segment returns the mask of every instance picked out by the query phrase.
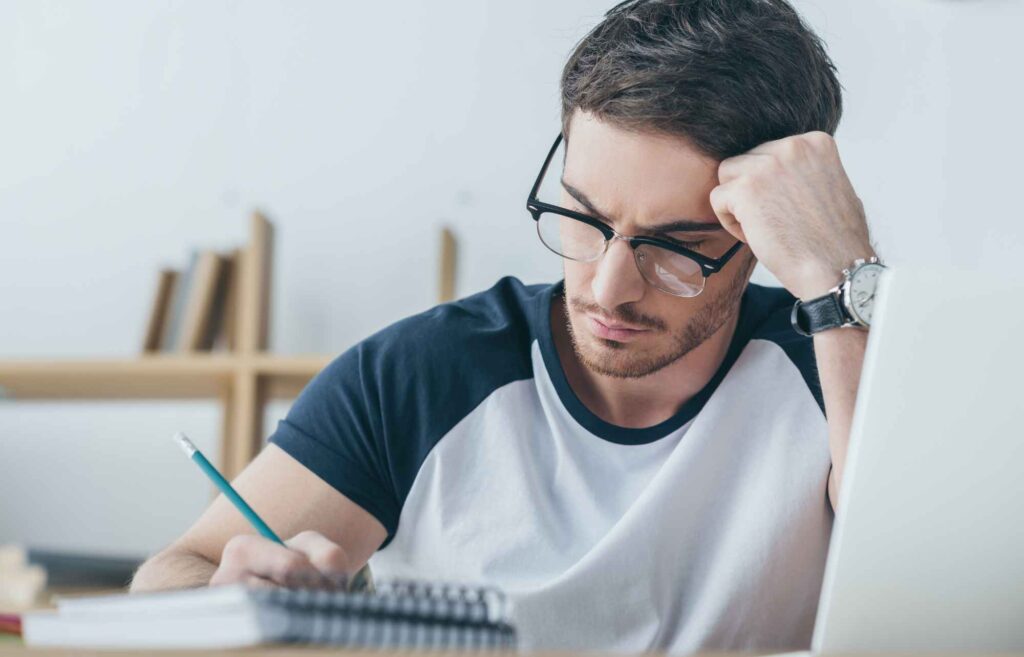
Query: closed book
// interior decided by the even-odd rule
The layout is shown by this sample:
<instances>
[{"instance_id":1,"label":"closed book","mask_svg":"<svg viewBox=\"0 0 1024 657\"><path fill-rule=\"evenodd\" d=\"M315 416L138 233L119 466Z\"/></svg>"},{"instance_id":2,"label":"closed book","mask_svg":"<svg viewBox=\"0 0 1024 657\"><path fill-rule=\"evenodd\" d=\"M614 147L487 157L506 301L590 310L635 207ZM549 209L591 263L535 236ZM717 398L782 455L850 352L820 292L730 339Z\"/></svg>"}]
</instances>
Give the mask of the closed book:
<instances>
[{"instance_id":1,"label":"closed book","mask_svg":"<svg viewBox=\"0 0 1024 657\"><path fill-rule=\"evenodd\" d=\"M188 264L178 276L173 290L165 323L161 338L160 348L161 352L173 352L177 350L180 335L191 284L198 262L199 254L198 250L192 250Z\"/></svg>"},{"instance_id":2,"label":"closed book","mask_svg":"<svg viewBox=\"0 0 1024 657\"><path fill-rule=\"evenodd\" d=\"M178 274L174 269L164 269L159 272L157 286L148 317L143 344L143 353L149 353L158 352L159 350L174 287Z\"/></svg>"},{"instance_id":3,"label":"closed book","mask_svg":"<svg viewBox=\"0 0 1024 657\"><path fill-rule=\"evenodd\" d=\"M34 612L23 616L24 640L30 646L155 649L224 649L271 643L313 643L348 647L414 650L513 650L517 644L504 596L495 589L437 585L412 582L384 582L373 593L274 588L251 588L235 585L157 593L78 598L59 601L57 612Z\"/></svg>"},{"instance_id":4,"label":"closed book","mask_svg":"<svg viewBox=\"0 0 1024 657\"><path fill-rule=\"evenodd\" d=\"M199 351L208 346L206 342L212 317L220 272L223 261L215 251L205 250L200 253L189 283L189 288L185 303L180 331L177 337L178 350L185 352Z\"/></svg>"},{"instance_id":5,"label":"closed book","mask_svg":"<svg viewBox=\"0 0 1024 657\"><path fill-rule=\"evenodd\" d=\"M241 267L242 249L235 249L223 255L224 263L212 330L213 336L211 349L215 350L234 351L236 346L236 342L239 290L241 275Z\"/></svg>"}]
</instances>

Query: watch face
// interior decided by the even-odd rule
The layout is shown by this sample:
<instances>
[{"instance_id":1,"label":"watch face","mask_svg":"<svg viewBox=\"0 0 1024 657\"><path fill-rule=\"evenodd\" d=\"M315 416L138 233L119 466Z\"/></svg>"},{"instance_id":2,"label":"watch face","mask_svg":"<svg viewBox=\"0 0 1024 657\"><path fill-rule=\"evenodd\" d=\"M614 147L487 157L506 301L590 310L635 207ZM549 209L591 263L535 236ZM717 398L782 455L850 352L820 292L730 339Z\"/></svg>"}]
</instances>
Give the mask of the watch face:
<instances>
[{"instance_id":1,"label":"watch face","mask_svg":"<svg viewBox=\"0 0 1024 657\"><path fill-rule=\"evenodd\" d=\"M849 285L848 307L856 319L867 325L871 324L877 286L880 274L884 271L885 267L877 264L866 264L857 269L854 273Z\"/></svg>"}]
</instances>

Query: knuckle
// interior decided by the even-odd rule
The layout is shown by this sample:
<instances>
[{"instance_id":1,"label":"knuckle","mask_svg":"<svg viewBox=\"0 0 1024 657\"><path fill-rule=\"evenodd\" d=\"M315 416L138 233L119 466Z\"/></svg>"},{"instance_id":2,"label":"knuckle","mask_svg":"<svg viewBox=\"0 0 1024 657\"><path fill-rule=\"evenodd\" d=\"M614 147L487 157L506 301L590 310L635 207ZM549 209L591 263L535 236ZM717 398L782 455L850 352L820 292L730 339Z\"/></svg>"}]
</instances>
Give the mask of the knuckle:
<instances>
[{"instance_id":1,"label":"knuckle","mask_svg":"<svg viewBox=\"0 0 1024 657\"><path fill-rule=\"evenodd\" d=\"M779 142L779 146L777 150L771 154L773 160L778 161L785 158L790 158L801 153L806 146L804 139L805 135L795 135L784 139Z\"/></svg>"},{"instance_id":2,"label":"knuckle","mask_svg":"<svg viewBox=\"0 0 1024 657\"><path fill-rule=\"evenodd\" d=\"M725 195L726 193L722 186L714 187L708 197L713 209L718 210L722 209L725 205Z\"/></svg>"},{"instance_id":3,"label":"knuckle","mask_svg":"<svg viewBox=\"0 0 1024 657\"><path fill-rule=\"evenodd\" d=\"M321 535L317 532L312 530L304 530L295 535L285 543L292 548L307 551L313 546L317 545L322 539Z\"/></svg>"},{"instance_id":4,"label":"knuckle","mask_svg":"<svg viewBox=\"0 0 1024 657\"><path fill-rule=\"evenodd\" d=\"M826 132L820 131L813 131L805 135L807 143L816 150L827 151L832 151L836 149L834 138Z\"/></svg>"},{"instance_id":5,"label":"knuckle","mask_svg":"<svg viewBox=\"0 0 1024 657\"><path fill-rule=\"evenodd\" d=\"M244 561L249 551L250 541L248 535L236 535L227 541L222 552L222 562L237 562Z\"/></svg>"},{"instance_id":6,"label":"knuckle","mask_svg":"<svg viewBox=\"0 0 1024 657\"><path fill-rule=\"evenodd\" d=\"M323 573L345 572L348 562L347 556L342 549L337 546L333 545L324 546L309 554L309 563L317 570Z\"/></svg>"},{"instance_id":7,"label":"knuckle","mask_svg":"<svg viewBox=\"0 0 1024 657\"><path fill-rule=\"evenodd\" d=\"M344 571L348 564L348 557L344 550L339 546L335 544L331 544L324 549L318 556L317 565L330 570L335 570Z\"/></svg>"}]
</instances>

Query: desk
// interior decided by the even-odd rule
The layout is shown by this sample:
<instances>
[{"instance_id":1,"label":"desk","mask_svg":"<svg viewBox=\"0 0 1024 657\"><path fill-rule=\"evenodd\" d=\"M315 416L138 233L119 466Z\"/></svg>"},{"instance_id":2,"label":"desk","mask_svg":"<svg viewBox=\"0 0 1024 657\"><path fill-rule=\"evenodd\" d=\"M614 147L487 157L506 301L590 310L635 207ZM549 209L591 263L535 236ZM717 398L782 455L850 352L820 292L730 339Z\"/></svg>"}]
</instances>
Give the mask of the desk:
<instances>
[{"instance_id":1,"label":"desk","mask_svg":"<svg viewBox=\"0 0 1024 657\"><path fill-rule=\"evenodd\" d=\"M310 647L265 647L223 651L208 650L204 651L109 651L62 649L31 649L21 646L6 647L0 644L0 657L131 657L138 655L165 657L222 657L229 654L275 657L408 657L417 654L411 651L389 653L385 651L344 651L336 648ZM694 657L767 657L771 655L782 655L782 653L700 653ZM603 653L526 653L538 657L589 657ZM942 657L1011 657L1007 654L997 655L987 655L983 653L942 653ZM870 657L925 657L918 653L873 653ZM468 655L472 653L425 653L425 655ZM865 657L862 655L850 655L846 657ZM503 653L482 653L492 655ZM506 653L513 656L518 653ZM1024 657L1024 653L1015 655Z\"/></svg>"},{"instance_id":2,"label":"desk","mask_svg":"<svg viewBox=\"0 0 1024 657\"><path fill-rule=\"evenodd\" d=\"M0 657L130 657L137 655L164 657L203 657L207 655L215 655L220 656L234 654L274 657L369 657L410 657L416 653L409 651L389 653L384 651L343 651L336 648L305 648L293 647L271 648L248 648L240 650L220 651L211 650L207 651L127 651L75 650L33 649L20 646L5 647L0 643ZM755 657L771 653L701 653L696 657ZM538 657L590 657L602 653L526 653ZM464 657L473 653L429 653L425 652L421 654L437 657L441 655L450 655ZM904 657L901 655L873 655L870 657ZM969 657L951 653L942 657ZM474 653L481 654L494 655L503 653ZM511 656L517 653L506 653Z\"/></svg>"}]
</instances>

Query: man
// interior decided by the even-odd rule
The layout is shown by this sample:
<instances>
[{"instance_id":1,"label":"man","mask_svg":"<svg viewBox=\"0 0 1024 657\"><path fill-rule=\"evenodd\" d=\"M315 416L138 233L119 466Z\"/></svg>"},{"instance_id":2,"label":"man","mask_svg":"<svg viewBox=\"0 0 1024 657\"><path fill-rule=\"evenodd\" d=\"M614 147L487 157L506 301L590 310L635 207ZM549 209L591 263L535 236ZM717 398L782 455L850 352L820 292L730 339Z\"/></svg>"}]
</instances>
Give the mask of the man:
<instances>
[{"instance_id":1,"label":"man","mask_svg":"<svg viewBox=\"0 0 1024 657\"><path fill-rule=\"evenodd\" d=\"M309 576L354 572L369 560L376 576L495 583L512 594L522 647L614 650L783 649L809 645L867 332L837 325L855 320L829 294L856 260L874 257L862 207L843 170L832 137L841 113L840 88L822 45L784 0L641 0L620 4L577 46L562 74L564 164L550 155L527 204L544 245L564 257L564 284L531 287L507 278L485 292L399 322L345 352L309 384L258 457L236 480L238 490L279 534L291 537L286 548L257 537L232 507L219 498L184 536L139 569L133 590L229 583L288 584ZM778 278L786 290L747 283L757 260ZM536 196L547 176L561 177L558 204ZM859 291L860 324L866 323L870 294ZM796 299L808 302L795 314L801 333L790 323Z\"/></svg>"}]
</instances>

